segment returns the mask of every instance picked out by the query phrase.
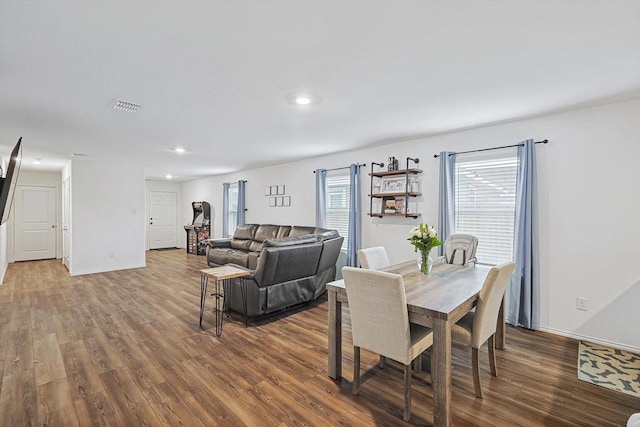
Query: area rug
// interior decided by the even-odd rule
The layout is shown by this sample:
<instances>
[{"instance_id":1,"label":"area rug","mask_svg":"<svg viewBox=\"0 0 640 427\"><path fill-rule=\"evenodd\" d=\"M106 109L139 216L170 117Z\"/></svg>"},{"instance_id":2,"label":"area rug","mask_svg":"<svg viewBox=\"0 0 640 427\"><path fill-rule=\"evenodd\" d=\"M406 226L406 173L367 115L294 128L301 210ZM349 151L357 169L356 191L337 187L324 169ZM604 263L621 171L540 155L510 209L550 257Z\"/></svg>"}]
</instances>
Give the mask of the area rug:
<instances>
[{"instance_id":1,"label":"area rug","mask_svg":"<svg viewBox=\"0 0 640 427\"><path fill-rule=\"evenodd\" d=\"M578 378L584 381L611 389L623 392L640 398L640 355L625 351L593 343L580 341L579 345L578 364Z\"/></svg>"}]
</instances>

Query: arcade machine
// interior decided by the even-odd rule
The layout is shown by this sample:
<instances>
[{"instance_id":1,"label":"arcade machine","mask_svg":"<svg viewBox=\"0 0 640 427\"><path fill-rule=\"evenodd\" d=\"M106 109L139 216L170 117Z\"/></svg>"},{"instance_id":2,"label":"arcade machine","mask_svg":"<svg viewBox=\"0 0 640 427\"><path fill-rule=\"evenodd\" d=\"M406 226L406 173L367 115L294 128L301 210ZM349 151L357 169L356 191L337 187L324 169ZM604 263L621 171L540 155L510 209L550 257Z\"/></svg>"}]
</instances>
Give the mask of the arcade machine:
<instances>
[{"instance_id":1,"label":"arcade machine","mask_svg":"<svg viewBox=\"0 0 640 427\"><path fill-rule=\"evenodd\" d=\"M192 202L193 214L193 221L191 225L185 225L184 228L187 234L187 253L198 255L205 255L206 251L206 245L205 240L209 239L210 235L210 204L205 201L200 202Z\"/></svg>"}]
</instances>

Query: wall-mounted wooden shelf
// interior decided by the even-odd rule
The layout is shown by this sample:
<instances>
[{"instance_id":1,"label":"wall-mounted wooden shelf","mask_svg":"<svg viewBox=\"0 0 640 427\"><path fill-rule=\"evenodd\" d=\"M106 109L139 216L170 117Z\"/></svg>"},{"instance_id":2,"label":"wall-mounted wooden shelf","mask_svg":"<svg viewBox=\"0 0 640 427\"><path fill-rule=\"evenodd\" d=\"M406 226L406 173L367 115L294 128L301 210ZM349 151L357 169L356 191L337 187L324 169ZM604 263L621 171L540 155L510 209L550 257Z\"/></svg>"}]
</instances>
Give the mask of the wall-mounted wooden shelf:
<instances>
[{"instance_id":1,"label":"wall-mounted wooden shelf","mask_svg":"<svg viewBox=\"0 0 640 427\"><path fill-rule=\"evenodd\" d=\"M374 165L380 167L384 167L383 163L372 162L370 175L371 187L369 195L370 201L370 210L368 215L372 217L403 217L418 218L421 213L409 211L409 201L422 195L419 189L418 175L424 172L420 169L407 167L410 160L417 164L419 160L407 157L407 165L406 169L398 170L385 170L373 171ZM380 208L379 212L373 212L374 199L381 199ZM388 213L387 211L395 209L395 213ZM417 184L418 188L414 188Z\"/></svg>"}]
</instances>

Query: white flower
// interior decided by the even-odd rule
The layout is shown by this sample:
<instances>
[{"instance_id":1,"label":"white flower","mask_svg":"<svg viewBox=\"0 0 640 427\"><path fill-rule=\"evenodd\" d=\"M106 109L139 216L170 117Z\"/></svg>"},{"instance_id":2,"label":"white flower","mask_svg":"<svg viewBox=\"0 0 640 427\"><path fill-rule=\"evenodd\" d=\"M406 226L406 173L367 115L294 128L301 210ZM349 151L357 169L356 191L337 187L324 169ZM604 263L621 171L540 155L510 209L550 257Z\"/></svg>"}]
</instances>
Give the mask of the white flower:
<instances>
[{"instance_id":1,"label":"white flower","mask_svg":"<svg viewBox=\"0 0 640 427\"><path fill-rule=\"evenodd\" d=\"M428 236L431 238L435 238L437 235L436 230L432 227L429 226L428 229Z\"/></svg>"},{"instance_id":2,"label":"white flower","mask_svg":"<svg viewBox=\"0 0 640 427\"><path fill-rule=\"evenodd\" d=\"M422 234L419 228L418 227L414 227L410 232L410 236L413 237L417 237L422 238Z\"/></svg>"}]
</instances>

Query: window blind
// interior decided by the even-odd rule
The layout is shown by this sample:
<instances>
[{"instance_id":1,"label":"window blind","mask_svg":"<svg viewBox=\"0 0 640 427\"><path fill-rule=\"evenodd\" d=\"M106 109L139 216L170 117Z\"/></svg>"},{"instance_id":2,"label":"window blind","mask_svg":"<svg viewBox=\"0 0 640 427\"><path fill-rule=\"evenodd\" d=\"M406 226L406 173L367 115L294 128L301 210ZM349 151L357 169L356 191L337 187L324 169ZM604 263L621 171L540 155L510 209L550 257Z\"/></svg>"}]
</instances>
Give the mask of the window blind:
<instances>
[{"instance_id":1,"label":"window blind","mask_svg":"<svg viewBox=\"0 0 640 427\"><path fill-rule=\"evenodd\" d=\"M515 148L504 151L493 152L489 155L476 156L472 158L462 157L456 159L455 172L455 233L465 233L477 236L479 240L477 252L478 263L494 265L513 260L513 243L515 212L516 180L518 161Z\"/></svg>"},{"instance_id":2,"label":"window blind","mask_svg":"<svg viewBox=\"0 0 640 427\"><path fill-rule=\"evenodd\" d=\"M229 186L229 193L228 195L229 205L228 217L229 233L232 237L237 227L238 219L238 184L236 183Z\"/></svg>"},{"instance_id":3,"label":"window blind","mask_svg":"<svg viewBox=\"0 0 640 427\"><path fill-rule=\"evenodd\" d=\"M349 210L350 188L350 179L349 175L339 174L328 175L326 183L327 187L326 195L327 199L326 207L326 224L327 228L336 229L344 239L341 250L346 251L348 246L349 226Z\"/></svg>"}]
</instances>

